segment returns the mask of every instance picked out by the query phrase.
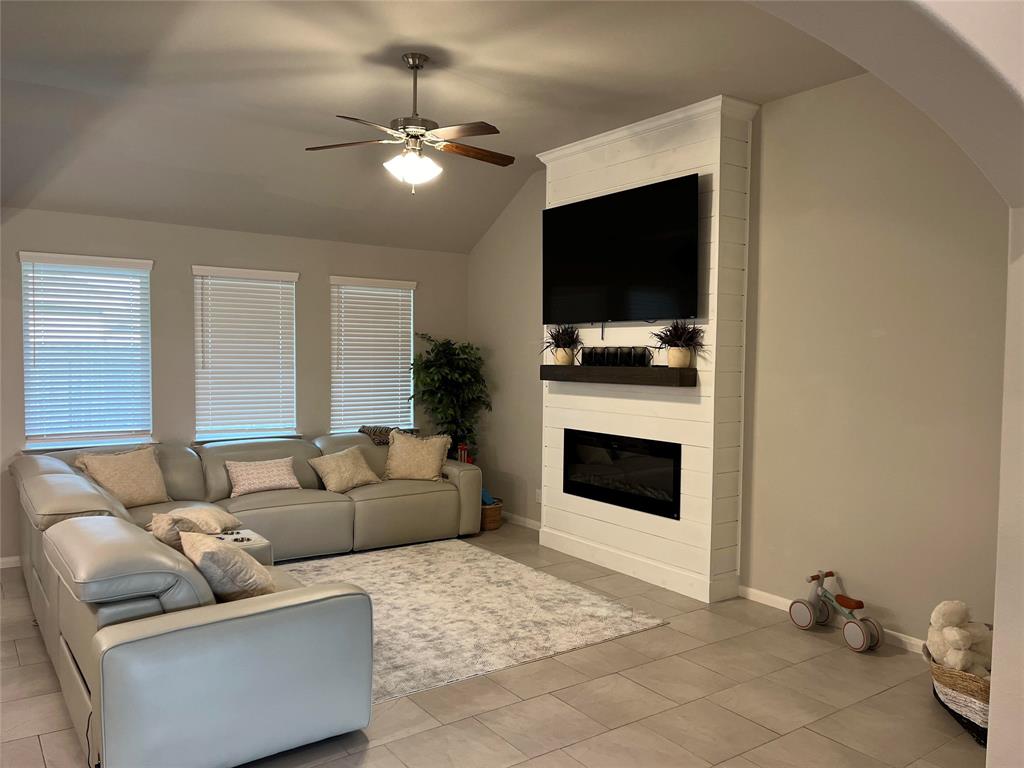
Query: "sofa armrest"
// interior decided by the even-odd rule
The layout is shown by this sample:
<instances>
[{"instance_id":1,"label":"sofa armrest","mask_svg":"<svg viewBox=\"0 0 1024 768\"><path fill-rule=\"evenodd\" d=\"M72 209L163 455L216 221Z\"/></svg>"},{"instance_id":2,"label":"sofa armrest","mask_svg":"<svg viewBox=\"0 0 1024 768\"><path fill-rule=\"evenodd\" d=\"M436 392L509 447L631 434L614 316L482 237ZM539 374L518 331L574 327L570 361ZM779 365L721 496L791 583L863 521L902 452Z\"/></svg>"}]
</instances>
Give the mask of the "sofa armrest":
<instances>
[{"instance_id":1,"label":"sofa armrest","mask_svg":"<svg viewBox=\"0 0 1024 768\"><path fill-rule=\"evenodd\" d=\"M372 609L369 596L356 586L328 583L127 622L102 629L93 637L93 662L97 664L100 683L93 695L93 711L101 713L93 733L93 743L104 768L176 768L185 765L195 768L235 765L367 726L370 716L372 667Z\"/></svg>"},{"instance_id":2,"label":"sofa armrest","mask_svg":"<svg viewBox=\"0 0 1024 768\"><path fill-rule=\"evenodd\" d=\"M480 530L482 479L482 471L475 465L447 459L442 468L442 475L458 489L460 500L460 535L478 534Z\"/></svg>"},{"instance_id":3,"label":"sofa armrest","mask_svg":"<svg viewBox=\"0 0 1024 768\"><path fill-rule=\"evenodd\" d=\"M34 526L39 530L44 530L57 523L70 518L96 516L114 516L131 521L130 517L122 504L90 480L79 474L56 473L27 476L18 475L19 492L22 505Z\"/></svg>"}]
</instances>

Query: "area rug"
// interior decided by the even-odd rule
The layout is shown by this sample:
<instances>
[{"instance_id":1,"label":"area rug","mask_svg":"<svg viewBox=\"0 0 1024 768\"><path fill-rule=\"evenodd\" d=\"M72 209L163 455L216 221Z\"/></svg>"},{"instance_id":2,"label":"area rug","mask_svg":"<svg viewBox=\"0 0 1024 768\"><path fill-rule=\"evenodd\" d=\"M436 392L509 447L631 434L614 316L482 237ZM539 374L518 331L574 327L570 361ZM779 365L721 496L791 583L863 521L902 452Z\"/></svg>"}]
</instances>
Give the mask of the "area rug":
<instances>
[{"instance_id":1,"label":"area rug","mask_svg":"<svg viewBox=\"0 0 1024 768\"><path fill-rule=\"evenodd\" d=\"M613 601L587 589L461 541L453 540L283 564L284 568L304 584L344 581L363 587L372 597L374 620L374 702L382 701L658 626L663 621Z\"/></svg>"}]
</instances>

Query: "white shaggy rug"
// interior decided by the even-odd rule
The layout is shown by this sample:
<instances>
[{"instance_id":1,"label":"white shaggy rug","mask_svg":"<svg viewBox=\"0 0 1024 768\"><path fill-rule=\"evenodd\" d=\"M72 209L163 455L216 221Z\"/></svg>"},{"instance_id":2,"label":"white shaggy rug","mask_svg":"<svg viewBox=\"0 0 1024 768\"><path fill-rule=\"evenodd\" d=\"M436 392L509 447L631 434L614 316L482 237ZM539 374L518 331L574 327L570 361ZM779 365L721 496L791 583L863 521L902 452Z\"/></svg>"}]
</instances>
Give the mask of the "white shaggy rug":
<instances>
[{"instance_id":1,"label":"white shaggy rug","mask_svg":"<svg viewBox=\"0 0 1024 768\"><path fill-rule=\"evenodd\" d=\"M453 540L283 564L285 569L305 584L342 581L363 587L372 597L374 618L374 702L389 699L658 626L662 621L620 604L587 589L461 541Z\"/></svg>"}]
</instances>

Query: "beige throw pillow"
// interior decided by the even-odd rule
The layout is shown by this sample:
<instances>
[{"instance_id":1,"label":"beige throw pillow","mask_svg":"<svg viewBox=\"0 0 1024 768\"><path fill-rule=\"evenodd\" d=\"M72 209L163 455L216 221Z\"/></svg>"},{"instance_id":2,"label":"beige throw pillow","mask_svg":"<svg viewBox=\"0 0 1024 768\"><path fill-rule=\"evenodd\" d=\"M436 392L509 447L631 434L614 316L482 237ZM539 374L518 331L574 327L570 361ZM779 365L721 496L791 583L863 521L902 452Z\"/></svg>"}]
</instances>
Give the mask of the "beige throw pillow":
<instances>
[{"instance_id":1,"label":"beige throw pillow","mask_svg":"<svg viewBox=\"0 0 1024 768\"><path fill-rule=\"evenodd\" d=\"M232 488L230 496L234 497L264 491L297 488L301 487L294 473L292 456L283 458L263 461L246 462L224 461Z\"/></svg>"},{"instance_id":2,"label":"beige throw pillow","mask_svg":"<svg viewBox=\"0 0 1024 768\"><path fill-rule=\"evenodd\" d=\"M405 479L440 480L442 470L451 442L450 436L442 435L423 438L393 430L390 436L390 445L385 470L385 479Z\"/></svg>"},{"instance_id":3,"label":"beige throw pillow","mask_svg":"<svg viewBox=\"0 0 1024 768\"><path fill-rule=\"evenodd\" d=\"M161 470L156 460L155 451L152 445L128 451L115 453L82 453L74 464L110 493L127 508L170 501Z\"/></svg>"},{"instance_id":4,"label":"beige throw pillow","mask_svg":"<svg viewBox=\"0 0 1024 768\"><path fill-rule=\"evenodd\" d=\"M204 534L183 532L181 538L183 552L195 565L205 578L217 599L221 601L231 601L275 592L272 576L268 570L250 555L232 544Z\"/></svg>"},{"instance_id":5,"label":"beige throw pillow","mask_svg":"<svg viewBox=\"0 0 1024 768\"><path fill-rule=\"evenodd\" d=\"M344 493L355 487L381 482L381 480L368 464L360 448L352 447L336 453L309 459L310 464L321 478L327 490L338 493Z\"/></svg>"},{"instance_id":6,"label":"beige throw pillow","mask_svg":"<svg viewBox=\"0 0 1024 768\"><path fill-rule=\"evenodd\" d=\"M180 551L182 550L180 534L184 532L207 534L207 535L218 534L224 531L240 528L242 524L240 520L226 511L211 505L210 507L196 508L183 508L153 515L148 527L158 540Z\"/></svg>"}]
</instances>

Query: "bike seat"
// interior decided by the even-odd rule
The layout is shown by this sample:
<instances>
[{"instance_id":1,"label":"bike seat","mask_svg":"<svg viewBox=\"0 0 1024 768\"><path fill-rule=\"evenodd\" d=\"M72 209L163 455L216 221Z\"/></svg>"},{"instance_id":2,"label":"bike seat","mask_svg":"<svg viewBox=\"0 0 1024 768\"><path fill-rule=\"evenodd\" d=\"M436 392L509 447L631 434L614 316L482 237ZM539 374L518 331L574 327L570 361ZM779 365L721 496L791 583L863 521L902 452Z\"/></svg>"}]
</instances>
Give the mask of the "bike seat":
<instances>
[{"instance_id":1,"label":"bike seat","mask_svg":"<svg viewBox=\"0 0 1024 768\"><path fill-rule=\"evenodd\" d=\"M844 608L848 610L855 610L864 608L864 603L860 600L852 598L842 594L837 594L835 597L837 603Z\"/></svg>"}]
</instances>

